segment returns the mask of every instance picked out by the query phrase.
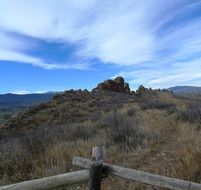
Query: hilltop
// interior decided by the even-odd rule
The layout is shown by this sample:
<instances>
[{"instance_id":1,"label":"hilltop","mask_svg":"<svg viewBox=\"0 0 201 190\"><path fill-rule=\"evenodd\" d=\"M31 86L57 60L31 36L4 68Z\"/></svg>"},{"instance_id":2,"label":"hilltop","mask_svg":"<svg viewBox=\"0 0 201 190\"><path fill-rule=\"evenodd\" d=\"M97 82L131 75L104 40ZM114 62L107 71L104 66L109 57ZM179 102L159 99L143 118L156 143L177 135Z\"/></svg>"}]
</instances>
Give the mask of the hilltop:
<instances>
[{"instance_id":1,"label":"hilltop","mask_svg":"<svg viewBox=\"0 0 201 190\"><path fill-rule=\"evenodd\" d=\"M145 102L152 98L152 102L157 100L160 93L158 91L147 89L141 85L136 92L130 91L129 84L125 82L122 77L118 77L113 80L107 80L97 85L91 92L87 90L69 90L62 93L56 94L52 97L52 99L45 103L41 103L37 105L33 106L29 108L24 111L20 112L5 123L4 128L11 129L21 130L34 129L32 128L60 125L68 123L77 122L83 122L102 112L106 113L123 106L126 104L135 103L137 104L143 100ZM171 93L166 92L167 95Z\"/></svg>"}]
</instances>

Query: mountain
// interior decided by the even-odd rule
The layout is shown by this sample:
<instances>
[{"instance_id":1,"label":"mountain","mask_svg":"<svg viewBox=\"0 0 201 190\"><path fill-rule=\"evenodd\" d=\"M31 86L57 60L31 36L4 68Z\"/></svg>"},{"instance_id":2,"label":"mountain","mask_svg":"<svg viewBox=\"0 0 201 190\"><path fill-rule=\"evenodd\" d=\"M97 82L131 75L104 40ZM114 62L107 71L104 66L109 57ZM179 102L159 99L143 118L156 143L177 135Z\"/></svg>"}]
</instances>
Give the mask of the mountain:
<instances>
[{"instance_id":1,"label":"mountain","mask_svg":"<svg viewBox=\"0 0 201 190\"><path fill-rule=\"evenodd\" d=\"M171 90L173 93L178 94L189 94L196 95L201 94L201 87L187 86L175 86L177 87L172 87L167 90Z\"/></svg>"},{"instance_id":2,"label":"mountain","mask_svg":"<svg viewBox=\"0 0 201 190\"><path fill-rule=\"evenodd\" d=\"M28 94L22 95L7 93L9 94L4 94L0 95L0 108L4 108L7 109L16 107L20 108L24 107L28 107L36 104L49 101L53 96L55 93L53 92L49 92L51 93L34 94Z\"/></svg>"},{"instance_id":3,"label":"mountain","mask_svg":"<svg viewBox=\"0 0 201 190\"><path fill-rule=\"evenodd\" d=\"M9 94L1 94L0 97L0 123L4 122L9 119L18 112L23 110L34 105L36 105L40 103L47 102L55 95L55 92L46 92L48 93L36 94L30 94L20 95L8 93Z\"/></svg>"}]
</instances>

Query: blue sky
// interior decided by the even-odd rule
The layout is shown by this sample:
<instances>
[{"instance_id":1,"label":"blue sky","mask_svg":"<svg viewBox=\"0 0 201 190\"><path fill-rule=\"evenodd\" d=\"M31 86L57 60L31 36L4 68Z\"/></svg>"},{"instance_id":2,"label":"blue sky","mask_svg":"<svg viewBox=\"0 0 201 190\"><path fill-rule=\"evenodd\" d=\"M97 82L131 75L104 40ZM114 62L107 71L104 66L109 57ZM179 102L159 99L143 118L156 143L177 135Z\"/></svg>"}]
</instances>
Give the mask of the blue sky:
<instances>
[{"instance_id":1,"label":"blue sky","mask_svg":"<svg viewBox=\"0 0 201 190\"><path fill-rule=\"evenodd\" d=\"M57 91L74 88L74 89L85 88L92 89L100 81L120 75L124 76L129 83L132 89L135 89L141 84L147 87L158 88L165 88L180 85L188 85L201 86L201 0L117 0L61 0L57 1L53 0L0 0L0 93L14 92L15 93L25 93L51 91Z\"/></svg>"}]
</instances>

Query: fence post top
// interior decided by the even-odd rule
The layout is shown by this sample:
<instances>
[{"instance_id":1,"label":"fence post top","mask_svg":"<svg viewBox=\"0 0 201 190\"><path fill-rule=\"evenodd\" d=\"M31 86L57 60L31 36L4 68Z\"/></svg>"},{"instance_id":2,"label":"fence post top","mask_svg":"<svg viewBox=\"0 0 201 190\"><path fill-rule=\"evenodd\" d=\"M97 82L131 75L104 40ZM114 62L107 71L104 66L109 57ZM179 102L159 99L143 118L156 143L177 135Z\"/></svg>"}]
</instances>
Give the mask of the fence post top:
<instances>
[{"instance_id":1,"label":"fence post top","mask_svg":"<svg viewBox=\"0 0 201 190\"><path fill-rule=\"evenodd\" d=\"M104 160L106 152L105 154L105 148L102 146L95 146L94 148L93 146L92 153L92 160L101 161L99 160Z\"/></svg>"}]
</instances>

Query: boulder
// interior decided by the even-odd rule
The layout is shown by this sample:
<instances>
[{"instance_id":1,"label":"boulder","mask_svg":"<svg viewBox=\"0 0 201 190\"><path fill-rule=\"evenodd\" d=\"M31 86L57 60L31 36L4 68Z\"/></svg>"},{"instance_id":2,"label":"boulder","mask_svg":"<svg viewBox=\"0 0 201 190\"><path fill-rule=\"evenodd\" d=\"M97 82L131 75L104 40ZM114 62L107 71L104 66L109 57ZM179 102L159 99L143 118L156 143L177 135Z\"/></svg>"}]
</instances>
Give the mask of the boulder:
<instances>
[{"instance_id":1,"label":"boulder","mask_svg":"<svg viewBox=\"0 0 201 190\"><path fill-rule=\"evenodd\" d=\"M142 85L140 85L136 91L136 95L139 96L143 95L141 94L147 91L149 90L147 89Z\"/></svg>"},{"instance_id":2,"label":"boulder","mask_svg":"<svg viewBox=\"0 0 201 190\"><path fill-rule=\"evenodd\" d=\"M119 76L120 77L118 77L113 80L110 79L98 84L96 88L94 89L93 90L93 91L102 90L108 90L116 92L127 93L125 94L130 94L130 88L128 83L124 82L124 78Z\"/></svg>"},{"instance_id":3,"label":"boulder","mask_svg":"<svg viewBox=\"0 0 201 190\"><path fill-rule=\"evenodd\" d=\"M125 85L124 84L124 78L120 76L120 77L115 78L114 81L116 83L121 86Z\"/></svg>"}]
</instances>

